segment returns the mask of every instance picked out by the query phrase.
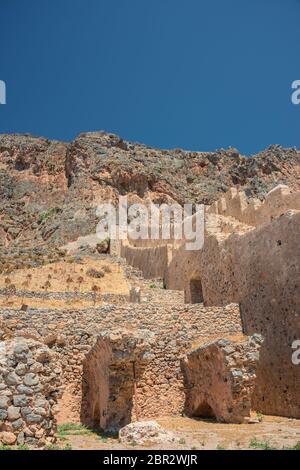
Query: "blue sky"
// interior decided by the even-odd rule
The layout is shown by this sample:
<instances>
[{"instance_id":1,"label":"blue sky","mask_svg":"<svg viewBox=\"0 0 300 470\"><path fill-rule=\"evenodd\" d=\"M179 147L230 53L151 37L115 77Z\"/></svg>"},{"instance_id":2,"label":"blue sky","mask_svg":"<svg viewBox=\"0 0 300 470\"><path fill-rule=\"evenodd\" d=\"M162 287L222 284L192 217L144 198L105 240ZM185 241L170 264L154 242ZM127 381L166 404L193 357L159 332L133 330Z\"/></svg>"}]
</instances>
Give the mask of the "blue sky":
<instances>
[{"instance_id":1,"label":"blue sky","mask_svg":"<svg viewBox=\"0 0 300 470\"><path fill-rule=\"evenodd\" d=\"M71 140L82 131L105 130L119 134L125 139L165 148L177 147L194 150L214 150L220 147L235 146L244 154L254 153L273 143L300 147L300 107L291 104L291 83L300 78L300 1L294 0L54 0L0 0L0 80L5 80L7 87L7 105L0 105L0 133L27 132L61 140Z\"/></svg>"}]
</instances>

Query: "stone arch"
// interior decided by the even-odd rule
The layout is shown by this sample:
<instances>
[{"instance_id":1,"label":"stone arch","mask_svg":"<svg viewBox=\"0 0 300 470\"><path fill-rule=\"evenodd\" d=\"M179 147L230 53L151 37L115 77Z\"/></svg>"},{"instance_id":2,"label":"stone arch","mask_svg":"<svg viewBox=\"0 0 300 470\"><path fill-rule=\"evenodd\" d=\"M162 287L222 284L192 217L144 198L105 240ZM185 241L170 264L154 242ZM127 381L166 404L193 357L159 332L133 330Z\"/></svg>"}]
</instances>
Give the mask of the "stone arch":
<instances>
[{"instance_id":1,"label":"stone arch","mask_svg":"<svg viewBox=\"0 0 300 470\"><path fill-rule=\"evenodd\" d=\"M212 408L208 403L206 400L203 400L193 411L191 416L197 418L215 418L215 414Z\"/></svg>"}]
</instances>

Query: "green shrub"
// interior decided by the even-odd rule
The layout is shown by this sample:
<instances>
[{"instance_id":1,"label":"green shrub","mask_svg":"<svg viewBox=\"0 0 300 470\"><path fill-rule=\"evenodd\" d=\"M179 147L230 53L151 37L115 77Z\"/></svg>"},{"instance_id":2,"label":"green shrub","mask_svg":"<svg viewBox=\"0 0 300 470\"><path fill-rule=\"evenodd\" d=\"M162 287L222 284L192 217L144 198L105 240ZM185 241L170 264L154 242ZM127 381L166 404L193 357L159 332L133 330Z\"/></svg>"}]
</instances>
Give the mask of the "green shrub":
<instances>
[{"instance_id":1,"label":"green shrub","mask_svg":"<svg viewBox=\"0 0 300 470\"><path fill-rule=\"evenodd\" d=\"M42 212L40 215L38 222L39 224L43 224L48 218L55 214L59 213L61 210L60 208L56 207L55 208L51 208L47 210Z\"/></svg>"}]
</instances>

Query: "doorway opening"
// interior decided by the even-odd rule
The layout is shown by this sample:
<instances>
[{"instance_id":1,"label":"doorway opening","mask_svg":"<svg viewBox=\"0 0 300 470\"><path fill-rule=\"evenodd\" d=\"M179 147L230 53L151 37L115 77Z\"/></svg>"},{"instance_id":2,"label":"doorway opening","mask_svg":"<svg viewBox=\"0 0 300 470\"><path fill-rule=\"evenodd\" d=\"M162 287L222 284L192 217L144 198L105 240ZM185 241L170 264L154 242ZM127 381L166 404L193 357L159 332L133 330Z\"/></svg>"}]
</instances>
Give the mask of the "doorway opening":
<instances>
[{"instance_id":1,"label":"doorway opening","mask_svg":"<svg viewBox=\"0 0 300 470\"><path fill-rule=\"evenodd\" d=\"M192 416L194 417L201 418L215 418L215 415L212 409L209 404L205 401L204 401L200 403L200 404L194 411Z\"/></svg>"},{"instance_id":2,"label":"doorway opening","mask_svg":"<svg viewBox=\"0 0 300 470\"><path fill-rule=\"evenodd\" d=\"M196 303L203 303L204 300L203 295L202 284L200 279L191 279L190 282L190 299L191 303L195 304Z\"/></svg>"}]
</instances>

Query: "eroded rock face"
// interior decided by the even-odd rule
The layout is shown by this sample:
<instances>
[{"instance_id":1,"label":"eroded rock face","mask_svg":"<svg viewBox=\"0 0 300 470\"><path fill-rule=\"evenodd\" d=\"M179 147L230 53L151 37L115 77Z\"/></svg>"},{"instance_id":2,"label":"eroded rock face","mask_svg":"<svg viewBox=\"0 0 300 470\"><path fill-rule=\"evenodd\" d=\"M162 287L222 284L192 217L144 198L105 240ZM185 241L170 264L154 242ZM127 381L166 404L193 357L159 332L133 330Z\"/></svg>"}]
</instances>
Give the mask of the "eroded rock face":
<instances>
[{"instance_id":1,"label":"eroded rock face","mask_svg":"<svg viewBox=\"0 0 300 470\"><path fill-rule=\"evenodd\" d=\"M133 422L119 430L119 439L122 444L131 445L129 444L144 445L163 444L173 442L175 441L176 437L172 432L164 430L156 421L144 421L140 422Z\"/></svg>"},{"instance_id":2,"label":"eroded rock face","mask_svg":"<svg viewBox=\"0 0 300 470\"><path fill-rule=\"evenodd\" d=\"M210 343L190 352L181 363L185 372L186 380L186 412L189 416L198 417L215 417L219 422L236 423L243 423L245 418L250 416L253 392L255 387L256 371L259 358L259 352L263 339L259 334L237 342L223 339Z\"/></svg>"},{"instance_id":3,"label":"eroded rock face","mask_svg":"<svg viewBox=\"0 0 300 470\"><path fill-rule=\"evenodd\" d=\"M261 198L278 183L284 183L295 189L299 189L300 161L298 150L274 146L251 158L242 157L236 149L221 150L214 152L191 152L180 150L163 150L151 148L141 144L126 142L116 135L103 132L82 133L69 144L26 135L0 135L0 247L7 250L6 257L23 249L32 250L23 259L28 261L36 256L35 247L40 243L47 248L60 246L95 232L97 221L96 208L99 203L111 201L116 204L120 195L127 195L130 203L151 201L158 204L176 201L181 204L188 202L210 204L216 200L232 186L237 185L246 190L248 194Z\"/></svg>"},{"instance_id":4,"label":"eroded rock face","mask_svg":"<svg viewBox=\"0 0 300 470\"><path fill-rule=\"evenodd\" d=\"M56 423L55 417L57 400L60 394L61 376L61 369L55 354L48 349L45 345L39 342L22 338L16 338L2 343L0 354L0 442L6 445L21 444L28 444L32 446L39 446L55 441Z\"/></svg>"}]
</instances>

